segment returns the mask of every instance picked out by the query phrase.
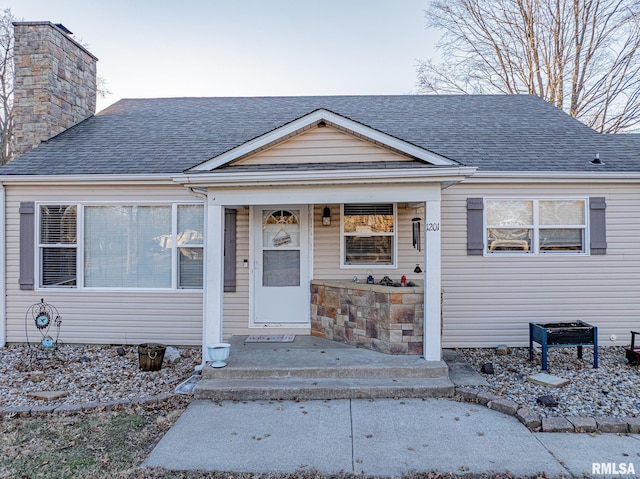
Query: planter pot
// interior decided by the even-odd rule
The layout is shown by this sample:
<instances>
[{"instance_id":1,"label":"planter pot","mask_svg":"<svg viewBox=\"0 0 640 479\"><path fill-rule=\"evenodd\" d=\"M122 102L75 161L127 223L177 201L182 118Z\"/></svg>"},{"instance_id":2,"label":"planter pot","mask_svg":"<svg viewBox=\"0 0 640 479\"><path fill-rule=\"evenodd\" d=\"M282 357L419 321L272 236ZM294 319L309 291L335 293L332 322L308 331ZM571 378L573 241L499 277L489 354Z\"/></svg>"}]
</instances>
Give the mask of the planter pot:
<instances>
[{"instance_id":1,"label":"planter pot","mask_svg":"<svg viewBox=\"0 0 640 479\"><path fill-rule=\"evenodd\" d=\"M145 343L138 346L139 360L140 369L144 371L156 371L161 369L166 349L165 345L153 343Z\"/></svg>"},{"instance_id":2,"label":"planter pot","mask_svg":"<svg viewBox=\"0 0 640 479\"><path fill-rule=\"evenodd\" d=\"M226 366L226 360L229 358L230 344L226 343L211 343L207 344L208 356L212 362L211 366L216 368L220 368Z\"/></svg>"}]
</instances>

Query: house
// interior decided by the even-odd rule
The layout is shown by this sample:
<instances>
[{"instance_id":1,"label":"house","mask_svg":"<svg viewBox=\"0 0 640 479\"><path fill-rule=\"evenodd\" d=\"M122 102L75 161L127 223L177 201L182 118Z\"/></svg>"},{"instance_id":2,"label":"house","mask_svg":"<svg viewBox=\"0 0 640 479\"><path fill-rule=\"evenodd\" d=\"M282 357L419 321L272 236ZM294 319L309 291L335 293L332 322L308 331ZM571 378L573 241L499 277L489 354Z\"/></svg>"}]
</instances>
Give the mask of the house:
<instances>
[{"instance_id":1,"label":"house","mask_svg":"<svg viewBox=\"0 0 640 479\"><path fill-rule=\"evenodd\" d=\"M480 347L528 344L528 322L582 320L599 326L600 344L620 344L637 324L640 307L640 141L637 135L601 135L535 96L365 96L123 99L95 115L95 57L71 38L64 27L46 22L20 22L16 28L16 139L24 153L0 170L0 223L4 229L1 344L25 341L25 311L42 297L63 312L62 336L65 342L127 344L153 341L195 346L242 334L312 334L393 353L421 353L428 360L441 360L441 347ZM397 284L403 275L412 286L397 288L377 284L385 275Z\"/></svg>"}]
</instances>

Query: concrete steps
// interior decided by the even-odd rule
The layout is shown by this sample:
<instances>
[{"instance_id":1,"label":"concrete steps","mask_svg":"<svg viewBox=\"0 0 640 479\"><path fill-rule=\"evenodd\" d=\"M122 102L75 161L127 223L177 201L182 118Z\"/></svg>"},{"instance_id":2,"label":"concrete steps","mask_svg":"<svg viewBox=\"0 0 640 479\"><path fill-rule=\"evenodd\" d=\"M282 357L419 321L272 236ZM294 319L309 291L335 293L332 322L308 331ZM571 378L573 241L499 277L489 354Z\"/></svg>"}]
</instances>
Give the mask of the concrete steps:
<instances>
[{"instance_id":1,"label":"concrete steps","mask_svg":"<svg viewBox=\"0 0 640 479\"><path fill-rule=\"evenodd\" d=\"M355 364L351 362L345 362L339 365L332 364L328 365L298 366L289 366L259 367L243 365L232 365L222 368L205 367L202 371L202 379L270 379L303 378L313 379L320 378L358 378L369 379L378 378L382 379L389 378L440 378L448 376L448 367L444 361L435 361L429 362L415 358L412 364L386 364L382 363L370 364Z\"/></svg>"},{"instance_id":2,"label":"concrete steps","mask_svg":"<svg viewBox=\"0 0 640 479\"><path fill-rule=\"evenodd\" d=\"M195 399L229 400L292 399L341 399L364 398L423 397L448 397L453 395L454 384L449 380L449 369L445 361L427 361L417 356L405 356L384 354L309 336L297 336L293 343L245 343L243 337L232 337L228 366L221 368L206 367L202 369L202 378L193 391Z\"/></svg>"},{"instance_id":3,"label":"concrete steps","mask_svg":"<svg viewBox=\"0 0 640 479\"><path fill-rule=\"evenodd\" d=\"M390 355L353 347L313 337L297 336L295 343L277 344L245 344L241 338L231 338L230 356L226 367L220 368L204 367L201 373L202 378L192 392L197 399L225 400L298 399L390 398L397 397L447 397L453 395L454 385L449 379L449 369L445 361L426 361L417 356Z\"/></svg>"},{"instance_id":4,"label":"concrete steps","mask_svg":"<svg viewBox=\"0 0 640 479\"><path fill-rule=\"evenodd\" d=\"M375 378L371 379L359 378L306 378L293 377L289 378L253 379L202 379L193 391L195 399L228 400L311 400L402 397L406 398L449 397L453 395L453 385L448 378Z\"/></svg>"}]
</instances>

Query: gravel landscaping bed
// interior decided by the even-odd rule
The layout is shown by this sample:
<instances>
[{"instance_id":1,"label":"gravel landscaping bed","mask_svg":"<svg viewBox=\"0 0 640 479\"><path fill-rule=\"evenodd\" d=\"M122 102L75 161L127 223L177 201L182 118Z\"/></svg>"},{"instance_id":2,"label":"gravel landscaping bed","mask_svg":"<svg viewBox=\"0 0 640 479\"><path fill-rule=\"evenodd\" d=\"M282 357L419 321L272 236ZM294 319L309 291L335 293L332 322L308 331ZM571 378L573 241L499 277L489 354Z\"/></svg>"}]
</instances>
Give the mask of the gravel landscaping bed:
<instances>
[{"instance_id":1,"label":"gravel landscaping bed","mask_svg":"<svg viewBox=\"0 0 640 479\"><path fill-rule=\"evenodd\" d=\"M583 360L577 359L576 347L549 348L547 373L569 380L569 384L560 388L538 385L527 380L529 376L542 372L539 352L535 354L533 363L528 361L529 348L511 348L510 353L506 355L498 355L494 348L476 349L458 349L457 352L479 372L483 364L492 363L495 374L481 374L491 386L474 388L489 391L515 402L521 407L529 408L543 417L560 416L587 416L640 417L640 367L628 365L623 347L598 347L599 369L593 369L593 347L584 347ZM551 395L559 404L555 407L548 407L537 404L537 398L544 395Z\"/></svg>"},{"instance_id":2,"label":"gravel landscaping bed","mask_svg":"<svg viewBox=\"0 0 640 479\"><path fill-rule=\"evenodd\" d=\"M201 358L200 348L179 348L181 358L170 365L165 359L161 371L143 371L139 369L137 346L126 346L124 356L118 355L117 348L112 346L64 345L53 351L30 349L25 346L13 345L0 349L0 409L45 407L52 408L130 400L172 394L176 386L192 375ZM491 392L531 410L543 417L562 416L587 416L640 417L640 367L627 365L623 347L599 347L599 369L592 368L593 349L585 346L583 360L578 360L575 348L550 348L548 355L548 373L569 380L569 384L559 388L538 385L528 381L528 377L541 372L540 353L536 354L534 362L528 362L528 348L512 348L508 355L498 355L494 348L472 349L458 349L457 353L478 371L486 363L492 363L495 371L494 375L482 374L490 385L474 388ZM30 393L44 391L65 391L68 395L59 399L47 401L28 397ZM557 407L548 407L537 404L536 398L550 394L558 403Z\"/></svg>"},{"instance_id":3,"label":"gravel landscaping bed","mask_svg":"<svg viewBox=\"0 0 640 479\"><path fill-rule=\"evenodd\" d=\"M64 345L54 350L45 351L20 345L13 345L0 349L0 409L5 410L13 408L36 407L54 408L64 405L83 405L97 402L104 403L171 394L179 383L190 377L201 358L201 350L197 348L179 348L181 357L170 365L166 358L160 371L140 371L137 346L124 346L124 356L119 355L115 346ZM29 398L28 394L45 391L65 391L68 395L59 399L47 400Z\"/></svg>"}]
</instances>

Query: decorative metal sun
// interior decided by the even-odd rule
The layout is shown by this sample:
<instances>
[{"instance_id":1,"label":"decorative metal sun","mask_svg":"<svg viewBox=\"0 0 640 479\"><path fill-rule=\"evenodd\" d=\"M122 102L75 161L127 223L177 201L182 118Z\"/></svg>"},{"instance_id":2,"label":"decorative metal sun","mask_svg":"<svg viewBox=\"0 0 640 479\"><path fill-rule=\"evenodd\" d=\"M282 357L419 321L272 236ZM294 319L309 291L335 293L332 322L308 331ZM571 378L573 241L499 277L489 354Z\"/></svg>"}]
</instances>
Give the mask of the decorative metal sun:
<instances>
[{"instance_id":1,"label":"decorative metal sun","mask_svg":"<svg viewBox=\"0 0 640 479\"><path fill-rule=\"evenodd\" d=\"M34 324L40 335L38 346L42 349L52 349L56 348L59 342L59 338L60 328L62 321L57 308L41 299L41 301L30 306L27 311L25 317L25 333L28 345L32 345L29 336L29 324ZM52 326L55 326L55 340L50 332Z\"/></svg>"}]
</instances>

